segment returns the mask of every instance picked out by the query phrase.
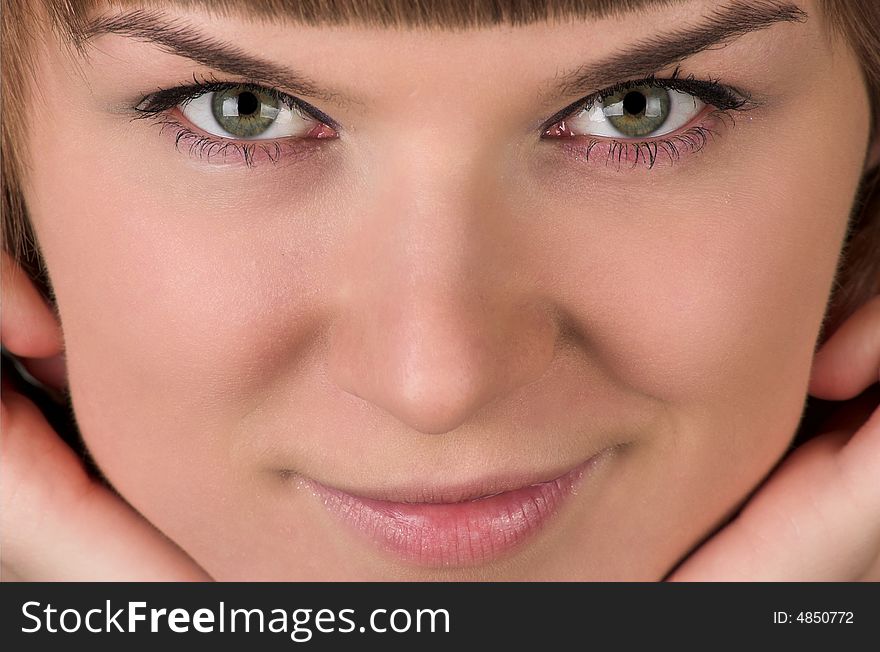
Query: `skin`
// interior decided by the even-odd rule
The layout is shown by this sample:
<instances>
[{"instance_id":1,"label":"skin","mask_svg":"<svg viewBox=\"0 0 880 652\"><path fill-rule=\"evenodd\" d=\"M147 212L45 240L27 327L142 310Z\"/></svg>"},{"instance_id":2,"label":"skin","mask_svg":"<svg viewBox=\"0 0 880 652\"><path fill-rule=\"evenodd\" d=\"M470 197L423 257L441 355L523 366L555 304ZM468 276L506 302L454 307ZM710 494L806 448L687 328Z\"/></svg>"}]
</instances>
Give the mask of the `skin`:
<instances>
[{"instance_id":1,"label":"skin","mask_svg":"<svg viewBox=\"0 0 880 652\"><path fill-rule=\"evenodd\" d=\"M841 43L827 40L815 5L802 3L812 18L802 25L777 25L685 61L681 71L746 89L766 99L706 146L675 163L629 169L576 159L532 127L578 97L540 105L535 96L558 69L605 57L631 34L666 31L710 1L690 7L604 21L432 34L254 24L241 19L209 19L204 30L247 47L359 99L343 106L307 99L345 127L323 150L250 169L191 158L173 148L173 136L119 108L143 92L176 85L211 70L119 36L102 37L79 73L57 45L43 50L37 73L42 89L30 115L32 163L26 198L57 296L60 323L23 284L3 283L34 329L2 324L12 352L34 359L66 354L63 373L86 444L108 480L140 516L83 475L56 493L34 478L69 477L76 464L19 396L4 392L5 414L41 433L52 468L19 438L4 434L4 457L20 461L2 487L22 498L3 515L16 524L6 563L13 575L75 578L81 571L26 555L39 537L24 513L63 494L81 519L56 526L76 531L66 559L81 560L86 576L322 580L363 579L661 580L735 512L781 460L797 428L807 392L844 402L875 382L880 362L876 300L848 322L823 365L813 358L853 198L868 152L869 102L856 57ZM859 579L870 575L880 547L880 499L866 478L880 466L875 394L867 396L810 448L778 470L734 523L692 554L675 579L814 579ZM493 475L566 471L608 445L618 448L537 537L499 561L472 568L425 569L410 566L371 548L331 518L311 493L278 475L282 467L354 492L415 483L457 483ZM86 532L111 521L120 542L100 565L89 552L107 545ZM843 450L852 468L852 495L837 490ZM818 492L827 507L811 518L803 488ZM806 536L831 525L850 534L839 539ZM822 562L842 556L840 539L850 546L845 567ZM778 529L780 512L804 528Z\"/></svg>"}]
</instances>

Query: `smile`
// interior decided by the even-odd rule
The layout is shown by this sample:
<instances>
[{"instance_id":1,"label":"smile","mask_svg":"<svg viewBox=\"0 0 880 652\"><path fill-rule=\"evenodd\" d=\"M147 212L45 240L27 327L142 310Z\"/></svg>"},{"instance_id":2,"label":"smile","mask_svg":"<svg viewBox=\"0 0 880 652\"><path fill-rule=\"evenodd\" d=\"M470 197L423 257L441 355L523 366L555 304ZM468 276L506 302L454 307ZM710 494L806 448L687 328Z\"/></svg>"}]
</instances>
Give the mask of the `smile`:
<instances>
[{"instance_id":1,"label":"smile","mask_svg":"<svg viewBox=\"0 0 880 652\"><path fill-rule=\"evenodd\" d=\"M605 449L564 474L549 480L529 484L515 481L495 484L495 490L486 490L486 483L479 485L482 489L456 488L439 491L405 490L385 493L379 498L359 495L328 486L309 479L303 479L302 484L312 492L332 515L385 551L408 563L430 567L455 567L480 565L499 558L543 528L569 497L574 494L578 483L613 449Z\"/></svg>"}]
</instances>

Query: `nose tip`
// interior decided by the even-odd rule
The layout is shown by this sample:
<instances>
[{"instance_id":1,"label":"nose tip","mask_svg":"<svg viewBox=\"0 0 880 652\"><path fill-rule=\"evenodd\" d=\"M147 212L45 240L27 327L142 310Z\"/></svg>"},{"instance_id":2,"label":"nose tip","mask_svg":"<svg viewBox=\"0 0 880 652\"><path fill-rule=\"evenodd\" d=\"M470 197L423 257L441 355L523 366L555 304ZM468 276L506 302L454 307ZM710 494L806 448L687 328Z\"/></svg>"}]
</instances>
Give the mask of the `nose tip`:
<instances>
[{"instance_id":1,"label":"nose tip","mask_svg":"<svg viewBox=\"0 0 880 652\"><path fill-rule=\"evenodd\" d=\"M425 434L446 434L474 418L479 411L494 400L540 377L552 361L556 329L552 315L538 305L522 306L489 305L475 301L467 302L420 301L386 303L382 310L361 311L337 322L332 338L330 365L334 381L344 390L378 407L413 429Z\"/></svg>"}]
</instances>

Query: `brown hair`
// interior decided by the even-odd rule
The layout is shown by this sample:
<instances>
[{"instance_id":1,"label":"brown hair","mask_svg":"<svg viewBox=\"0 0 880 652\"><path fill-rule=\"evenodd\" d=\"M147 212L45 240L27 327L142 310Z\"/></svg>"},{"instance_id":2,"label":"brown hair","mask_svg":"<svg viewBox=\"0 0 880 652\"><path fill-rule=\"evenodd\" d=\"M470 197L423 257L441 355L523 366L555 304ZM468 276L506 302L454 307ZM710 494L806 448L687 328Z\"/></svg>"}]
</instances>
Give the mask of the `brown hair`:
<instances>
[{"instance_id":1,"label":"brown hair","mask_svg":"<svg viewBox=\"0 0 880 652\"><path fill-rule=\"evenodd\" d=\"M307 25L354 24L377 27L429 27L443 29L484 27L499 24L527 24L547 19L600 17L649 5L673 4L672 0L376 0L249 0L247 12L267 17L280 17ZM88 16L101 3L96 0L5 0L2 15L2 99L15 98L19 105L27 97L34 68L35 36L48 33L44 26L50 26L70 47L78 47L79 35L86 32ZM874 294L880 293L880 167L866 172L854 203L822 337L827 337L850 313ZM12 121L10 109L2 110L2 247L15 257L49 300L54 302L51 286L27 212L21 184L28 160L22 117L27 112L18 112ZM880 3L851 0L817 0L834 34L844 37L861 61L872 106L872 138L880 136L876 133L880 103ZM174 0L179 5L206 6L220 14L240 13L242 4L227 0ZM771 0L751 0L762 4Z\"/></svg>"}]
</instances>

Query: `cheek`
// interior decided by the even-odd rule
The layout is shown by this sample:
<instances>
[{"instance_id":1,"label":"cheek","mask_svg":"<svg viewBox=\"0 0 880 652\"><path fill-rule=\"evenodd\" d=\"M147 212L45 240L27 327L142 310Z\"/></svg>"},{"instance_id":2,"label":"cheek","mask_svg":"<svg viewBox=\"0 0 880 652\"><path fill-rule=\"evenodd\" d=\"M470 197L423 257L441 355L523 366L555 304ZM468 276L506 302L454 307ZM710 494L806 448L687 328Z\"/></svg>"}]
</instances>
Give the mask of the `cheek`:
<instances>
[{"instance_id":1,"label":"cheek","mask_svg":"<svg viewBox=\"0 0 880 652\"><path fill-rule=\"evenodd\" d=\"M570 322L597 364L622 385L659 399L668 417L668 431L649 433L621 467L620 481L608 486L598 502L606 507L583 529L585 546L591 532L608 532L607 551L637 548L656 563L659 578L681 551L696 543L755 486L783 454L797 428L804 403L813 350L829 296L861 165L867 120L862 131L843 125L820 144L797 136L820 131L820 120L808 117L772 135L755 126L755 148L738 150L740 159L719 167L715 157L722 147L691 159L707 162L682 177L671 175L613 192L611 183L596 192L568 191L558 210L545 212L559 217L548 230L565 236L535 241L534 260L555 258L556 264L545 272L544 281L570 310ZM615 181L619 188L629 183L624 171ZM817 147L828 154L818 161L813 154ZM641 495L651 500L633 500L633 488Z\"/></svg>"},{"instance_id":2,"label":"cheek","mask_svg":"<svg viewBox=\"0 0 880 652\"><path fill-rule=\"evenodd\" d=\"M94 457L114 485L136 505L165 511L156 520L163 523L174 510L214 503L221 494L232 505L244 484L235 480L242 467L231 454L230 426L258 404L281 374L291 373L291 361L313 336L316 317L322 313L321 296L329 234L323 228L329 205L316 206L325 190L320 174L304 166L299 176L288 168L286 189L266 176L233 171L197 172L187 158L156 137L144 143L133 160L129 140L86 148L89 138L98 138L105 126L83 134L81 121L57 124L58 131L76 135L66 140L50 132L34 134L34 148L46 154L35 160L31 208L54 285L64 329L70 385L77 420ZM188 493L186 501L169 494L183 485Z\"/></svg>"},{"instance_id":3,"label":"cheek","mask_svg":"<svg viewBox=\"0 0 880 652\"><path fill-rule=\"evenodd\" d=\"M868 127L867 102L854 102L846 120L830 121L821 108L835 104L834 93L817 82L789 98L737 117L736 125L706 147L671 167L629 170L557 155L545 168L555 170L553 206L547 205L548 174L534 169L531 176L542 180L531 191L533 213L548 216L547 236L532 237L531 260L555 262L538 273L563 305L570 307L573 322L604 367L626 384L674 404L700 404L713 397L736 395L759 397L781 378L804 392L812 352L825 309L863 161ZM860 88L858 72L841 69L842 84Z\"/></svg>"},{"instance_id":4,"label":"cheek","mask_svg":"<svg viewBox=\"0 0 880 652\"><path fill-rule=\"evenodd\" d=\"M690 201L675 200L675 210L664 209L662 197L627 200L625 213L607 209L621 220L615 223L602 217L590 222L588 227L568 227L563 264L554 266L545 282L556 291L599 363L623 384L675 404L702 403L712 395L728 394L738 385L758 396L763 389L752 384L769 374L803 380L824 311L844 231L850 194L834 187L832 201L819 187L815 195L792 196L777 188L750 187L736 193L698 192ZM537 260L549 254L545 252L534 255Z\"/></svg>"}]
</instances>

